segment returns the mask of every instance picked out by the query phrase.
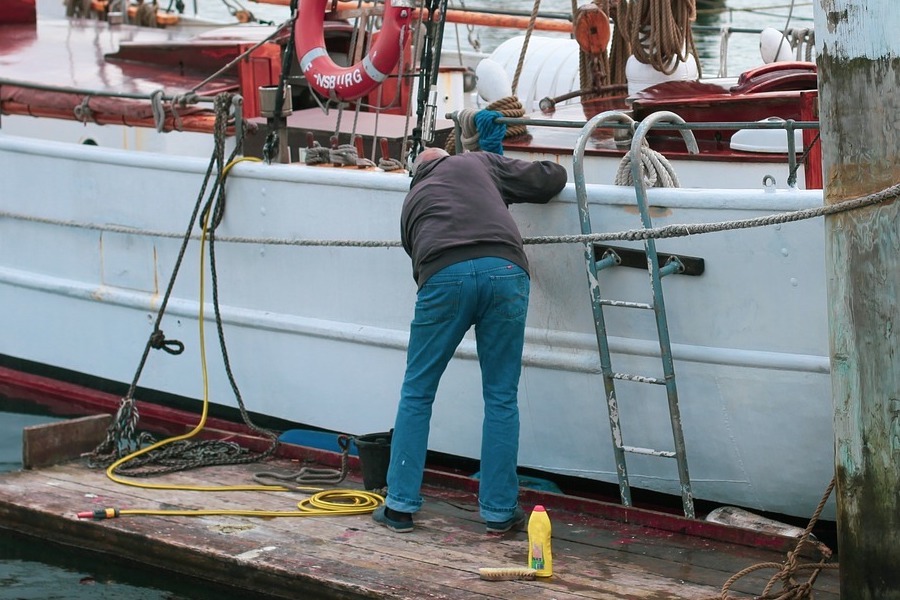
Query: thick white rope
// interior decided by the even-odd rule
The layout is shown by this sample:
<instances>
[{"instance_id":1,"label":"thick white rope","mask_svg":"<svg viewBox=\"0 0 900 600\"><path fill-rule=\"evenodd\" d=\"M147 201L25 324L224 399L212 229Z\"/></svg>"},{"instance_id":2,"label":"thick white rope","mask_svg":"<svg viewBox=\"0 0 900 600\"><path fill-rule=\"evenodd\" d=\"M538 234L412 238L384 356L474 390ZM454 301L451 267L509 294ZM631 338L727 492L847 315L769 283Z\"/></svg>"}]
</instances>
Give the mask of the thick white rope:
<instances>
[{"instance_id":1,"label":"thick white rope","mask_svg":"<svg viewBox=\"0 0 900 600\"><path fill-rule=\"evenodd\" d=\"M678 177L669 161L660 153L650 148L645 139L641 149L640 157L645 186L647 188L659 187L664 188L680 188ZM625 154L619 165L615 178L615 185L634 187L634 180L632 174L632 167L631 152Z\"/></svg>"}]
</instances>

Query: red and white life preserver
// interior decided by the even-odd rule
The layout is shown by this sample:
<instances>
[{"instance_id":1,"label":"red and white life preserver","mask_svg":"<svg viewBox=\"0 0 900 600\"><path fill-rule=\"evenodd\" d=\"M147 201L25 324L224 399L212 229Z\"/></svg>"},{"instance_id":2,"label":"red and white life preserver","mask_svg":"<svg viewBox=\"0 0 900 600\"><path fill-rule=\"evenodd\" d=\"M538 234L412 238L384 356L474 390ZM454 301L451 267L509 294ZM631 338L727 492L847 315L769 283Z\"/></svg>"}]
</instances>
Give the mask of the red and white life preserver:
<instances>
[{"instance_id":1,"label":"red and white life preserver","mask_svg":"<svg viewBox=\"0 0 900 600\"><path fill-rule=\"evenodd\" d=\"M295 25L295 49L302 71L308 82L317 92L327 97L347 101L362 97L382 83L394 69L399 61L402 45L410 30L409 25L413 11L408 0L386 0L383 17L383 25L368 54L359 62L349 67L340 67L331 60L325 48L323 25L325 7L329 0L301 0Z\"/></svg>"}]
</instances>

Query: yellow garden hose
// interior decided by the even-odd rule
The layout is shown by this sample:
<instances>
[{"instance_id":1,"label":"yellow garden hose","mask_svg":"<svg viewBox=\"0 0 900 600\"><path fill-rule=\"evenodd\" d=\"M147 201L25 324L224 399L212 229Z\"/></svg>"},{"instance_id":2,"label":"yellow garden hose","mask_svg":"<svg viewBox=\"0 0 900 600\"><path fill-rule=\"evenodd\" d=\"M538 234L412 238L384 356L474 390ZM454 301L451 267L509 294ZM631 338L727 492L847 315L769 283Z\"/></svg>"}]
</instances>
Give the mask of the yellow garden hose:
<instances>
[{"instance_id":1,"label":"yellow garden hose","mask_svg":"<svg viewBox=\"0 0 900 600\"><path fill-rule=\"evenodd\" d=\"M385 501L381 495L366 491L347 489L324 489L316 487L288 487L262 484L222 486L197 486L150 483L121 477L115 473L116 469L131 460L168 444L188 439L199 433L205 425L208 416L209 394L205 345L204 306L205 291L204 266L205 245L211 210L203 215L202 231L200 242L199 321L199 342L203 388L203 401L200 421L190 432L159 441L114 461L106 470L107 477L116 483L146 489L210 492L245 491L307 491L313 495L297 503L297 510L285 511L210 509L187 510L164 510L107 508L77 513L78 518L108 519L124 515L187 516L208 516L219 515L265 517L330 516L368 514ZM225 177L234 164L244 161L261 161L253 157L241 157L228 163L222 172L223 186Z\"/></svg>"}]
</instances>

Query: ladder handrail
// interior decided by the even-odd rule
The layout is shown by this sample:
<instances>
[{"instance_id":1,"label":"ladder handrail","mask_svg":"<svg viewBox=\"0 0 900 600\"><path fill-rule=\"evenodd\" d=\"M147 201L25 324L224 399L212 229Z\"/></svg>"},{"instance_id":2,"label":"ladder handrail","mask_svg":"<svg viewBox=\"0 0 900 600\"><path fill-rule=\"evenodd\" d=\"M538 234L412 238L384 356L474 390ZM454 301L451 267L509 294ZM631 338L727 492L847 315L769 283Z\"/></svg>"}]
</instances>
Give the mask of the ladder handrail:
<instances>
[{"instance_id":1,"label":"ladder handrail","mask_svg":"<svg viewBox=\"0 0 900 600\"><path fill-rule=\"evenodd\" d=\"M646 204L646 185L643 175L643 163L641 159L641 151L647 134L657 123L670 123L684 126L685 120L678 115L670 111L659 111L651 114L639 123L634 133L630 149L631 170L642 218L642 223L645 228L652 228ZM692 130L688 129L679 129L690 154L699 154L699 148Z\"/></svg>"},{"instance_id":2,"label":"ladder handrail","mask_svg":"<svg viewBox=\"0 0 900 600\"><path fill-rule=\"evenodd\" d=\"M679 262L660 269L654 239L644 241L654 303L640 307L635 303L628 303L631 307L652 308L655 314L664 379L627 376L612 372L611 361L598 275L599 270L618 264L618 256L606 257L597 262L591 242L584 242L584 256L588 276L595 330L599 350L617 473L622 501L627 506L631 506L631 496L625 456L625 451L636 451L633 447L625 446L619 419L619 410L614 379L621 378L648 383L661 383L665 385L675 452L638 449L642 453L676 459L685 515L691 518L695 516L678 400L674 369L661 283L662 277L684 268ZM573 172L582 234L592 234L583 163L584 151L594 129L612 122L634 126L634 121L630 116L618 111L605 111L590 119L581 130L573 152ZM629 152L637 202L644 228L652 228L648 207L641 154L647 132L657 123L666 122L684 123L683 119L674 113L663 111L651 115L636 127ZM695 154L699 152L695 137L690 130L681 130L689 152Z\"/></svg>"},{"instance_id":3,"label":"ladder handrail","mask_svg":"<svg viewBox=\"0 0 900 600\"><path fill-rule=\"evenodd\" d=\"M630 125L633 127L636 122L629 114L616 110L608 110L594 116L584 124L578 137L573 152L573 170L574 180L581 219L581 226L582 234L590 234L590 219L587 211L586 188L583 159L586 146L594 129L609 122L616 122ZM590 243L585 245L589 247Z\"/></svg>"},{"instance_id":4,"label":"ladder handrail","mask_svg":"<svg viewBox=\"0 0 900 600\"><path fill-rule=\"evenodd\" d=\"M677 392L668 326L655 241L649 237L644 243L648 260L661 355L663 366L675 452L681 485L681 491L686 514L693 516L693 502ZM652 114L642 121L635 131L630 150L632 174L642 222L645 228L653 228L647 203L646 184L643 174L643 163L640 158L641 149L647 134L655 124L665 122L683 124L684 120L675 113L668 111L661 111ZM684 128L681 132L689 153L698 154L699 150L693 131Z\"/></svg>"},{"instance_id":5,"label":"ladder handrail","mask_svg":"<svg viewBox=\"0 0 900 600\"><path fill-rule=\"evenodd\" d=\"M609 358L609 348L597 274L597 267L593 253L593 243L584 242L584 257L589 278L589 286L596 338L600 355L610 428L622 503L626 506L632 505L628 476L621 436L617 437L620 432L618 424L618 405L614 383L611 376L612 370ZM583 158L587 142L593 130L602 124L611 121L635 123L630 116L619 111L606 111L595 116L586 123L579 136L573 152L573 170L582 234L591 234L590 217L585 184Z\"/></svg>"}]
</instances>

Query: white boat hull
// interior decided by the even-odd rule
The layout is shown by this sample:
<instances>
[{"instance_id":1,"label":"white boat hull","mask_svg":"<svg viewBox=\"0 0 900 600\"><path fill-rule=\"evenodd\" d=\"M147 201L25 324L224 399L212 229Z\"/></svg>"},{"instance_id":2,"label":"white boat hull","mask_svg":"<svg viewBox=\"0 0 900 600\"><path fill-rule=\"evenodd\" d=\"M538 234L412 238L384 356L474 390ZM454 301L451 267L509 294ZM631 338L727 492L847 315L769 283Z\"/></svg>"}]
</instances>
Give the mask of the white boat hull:
<instances>
[{"instance_id":1,"label":"white boat hull","mask_svg":"<svg viewBox=\"0 0 900 600\"><path fill-rule=\"evenodd\" d=\"M219 296L230 363L249 411L357 435L391 428L405 364L405 347L416 293L408 257L399 247L304 246L287 240L397 241L400 206L410 181L405 175L323 167L240 163L229 173L227 209L216 236L254 239L253 243L216 242ZM705 258L707 267L702 277L674 276L665 279L665 294L693 492L697 498L791 515L810 516L833 474L833 443L826 313L823 224L820 220L658 241L659 251ZM0 354L126 383L132 380L167 285L209 160L31 140L0 133L0 244ZM520 466L615 483L616 475L581 244L541 243L527 246L532 268L532 293L520 396L521 418ZM162 327L167 337L185 342L184 355L152 352L139 382L143 387L197 399L204 397L198 326L201 269L199 242L189 244ZM702 190L650 190L655 225L727 221L822 205L822 191ZM430 449L471 458L479 457L481 410L479 373L473 338L465 339L440 385L430 440ZM656 376L661 372L653 316L611 308L605 310L616 371ZM617 384L623 429L629 445L667 449L673 444L664 393L655 386ZM549 205L512 207L526 239L580 233L573 185ZM594 229L611 232L640 227L632 188L588 184ZM206 341L210 401L235 407L216 341L207 256L204 262ZM628 465L632 486L680 495L674 461L630 455ZM601 288L607 297L647 302L651 296L646 271L622 267L601 274ZM833 505L823 515L834 519Z\"/></svg>"}]
</instances>

